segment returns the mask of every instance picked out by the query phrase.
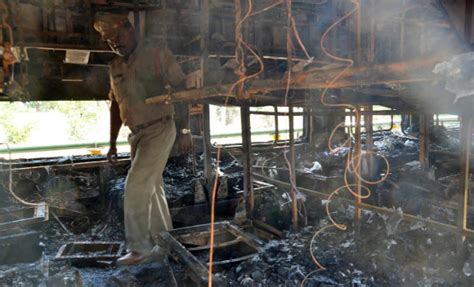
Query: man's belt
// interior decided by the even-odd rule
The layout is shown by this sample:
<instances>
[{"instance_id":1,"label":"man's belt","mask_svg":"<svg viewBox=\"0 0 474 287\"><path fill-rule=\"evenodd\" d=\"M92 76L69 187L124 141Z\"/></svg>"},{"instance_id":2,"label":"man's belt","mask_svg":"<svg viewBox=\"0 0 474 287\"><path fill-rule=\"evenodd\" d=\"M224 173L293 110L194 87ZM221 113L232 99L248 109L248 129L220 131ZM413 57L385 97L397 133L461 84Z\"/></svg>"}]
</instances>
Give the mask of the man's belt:
<instances>
[{"instance_id":1,"label":"man's belt","mask_svg":"<svg viewBox=\"0 0 474 287\"><path fill-rule=\"evenodd\" d=\"M173 119L173 117L172 115L168 115L163 117L162 117L145 123L137 125L133 127L129 127L133 134L136 134L145 129L151 126L159 123L166 122Z\"/></svg>"}]
</instances>

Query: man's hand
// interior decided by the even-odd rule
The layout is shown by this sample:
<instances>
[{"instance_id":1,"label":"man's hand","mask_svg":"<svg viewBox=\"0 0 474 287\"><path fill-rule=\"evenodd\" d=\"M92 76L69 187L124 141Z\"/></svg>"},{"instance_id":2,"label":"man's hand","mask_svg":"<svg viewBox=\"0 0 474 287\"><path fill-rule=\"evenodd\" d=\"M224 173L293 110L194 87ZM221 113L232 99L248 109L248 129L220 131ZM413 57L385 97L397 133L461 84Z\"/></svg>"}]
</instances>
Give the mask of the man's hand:
<instances>
[{"instance_id":1,"label":"man's hand","mask_svg":"<svg viewBox=\"0 0 474 287\"><path fill-rule=\"evenodd\" d=\"M109 162L109 163L113 164L117 163L117 149L115 145L114 146L110 146L109 150L107 154L107 158Z\"/></svg>"},{"instance_id":2,"label":"man's hand","mask_svg":"<svg viewBox=\"0 0 474 287\"><path fill-rule=\"evenodd\" d=\"M180 133L178 136L177 140L178 142L178 151L181 155L186 154L188 154L191 150L193 145L191 133L184 134Z\"/></svg>"}]
</instances>

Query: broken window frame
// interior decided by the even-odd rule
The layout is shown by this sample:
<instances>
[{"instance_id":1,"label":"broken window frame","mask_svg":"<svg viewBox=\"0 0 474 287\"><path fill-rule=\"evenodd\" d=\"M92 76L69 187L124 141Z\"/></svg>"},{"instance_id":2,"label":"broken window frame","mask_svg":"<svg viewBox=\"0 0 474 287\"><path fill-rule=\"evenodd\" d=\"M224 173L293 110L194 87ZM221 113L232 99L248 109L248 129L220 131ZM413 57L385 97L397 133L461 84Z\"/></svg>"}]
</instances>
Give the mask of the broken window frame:
<instances>
[{"instance_id":1,"label":"broken window frame","mask_svg":"<svg viewBox=\"0 0 474 287\"><path fill-rule=\"evenodd\" d=\"M289 133L289 125L287 130L281 130L281 121L280 117L290 117L289 111L282 111L278 108L287 108L280 106L264 106L267 107L273 107L273 111L256 111L251 109L259 107L250 107L250 116L255 115L272 116L274 121L274 137L273 141L256 141L252 139L252 145L272 145L276 146L281 145L287 145L290 141L288 135L288 139L278 139L282 133ZM295 143L301 143L309 141L310 121L309 113L307 108L301 107L302 111L295 112L293 113L294 117L298 117L302 116L303 127L301 132L301 136L297 137L295 131ZM234 142L232 143L218 144L222 146L233 147L237 147L243 144L240 142ZM216 139L211 136L211 140ZM251 133L254 135L254 132Z\"/></svg>"}]
</instances>

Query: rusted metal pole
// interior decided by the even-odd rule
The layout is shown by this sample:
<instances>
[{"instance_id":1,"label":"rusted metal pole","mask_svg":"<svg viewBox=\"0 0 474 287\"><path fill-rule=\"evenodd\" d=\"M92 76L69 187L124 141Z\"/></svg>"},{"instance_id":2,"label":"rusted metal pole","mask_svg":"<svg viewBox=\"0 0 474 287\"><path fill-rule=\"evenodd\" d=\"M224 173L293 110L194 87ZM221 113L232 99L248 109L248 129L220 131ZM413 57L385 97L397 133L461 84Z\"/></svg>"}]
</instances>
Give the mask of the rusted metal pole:
<instances>
[{"instance_id":1,"label":"rusted metal pole","mask_svg":"<svg viewBox=\"0 0 474 287\"><path fill-rule=\"evenodd\" d=\"M212 164L212 151L211 147L210 126L210 110L208 104L204 104L203 108L202 125L203 144L204 154L204 175L206 179L206 185L208 190L212 190L213 169Z\"/></svg>"},{"instance_id":2,"label":"rusted metal pole","mask_svg":"<svg viewBox=\"0 0 474 287\"><path fill-rule=\"evenodd\" d=\"M365 114L364 113L364 118L366 137L366 149L368 153L367 156L368 160L367 161L367 171L369 175L373 174L374 163L373 148L374 143L373 140L373 117L371 113L373 111L373 107L370 105L364 108Z\"/></svg>"},{"instance_id":3,"label":"rusted metal pole","mask_svg":"<svg viewBox=\"0 0 474 287\"><path fill-rule=\"evenodd\" d=\"M462 147L461 151L460 182L460 191L462 195L459 200L458 207L457 220L458 230L462 233L468 229L467 222L468 218L467 217L468 213L470 190L470 163L472 148L472 134L474 123L474 119L471 114L462 116L461 121L461 141ZM460 241L461 246L465 239L465 236L463 236Z\"/></svg>"},{"instance_id":4,"label":"rusted metal pole","mask_svg":"<svg viewBox=\"0 0 474 287\"><path fill-rule=\"evenodd\" d=\"M361 171L362 161L361 153L362 155L361 134L361 116L355 116L355 131L354 136L355 140L354 153L353 155L356 160L354 163L354 168L357 172L356 174L362 175ZM355 212L356 226L359 226L362 212L361 214L362 209L359 207L362 202L362 198L358 197L356 199L356 210ZM356 176L355 182L356 186L356 191L358 195L361 195L362 189L361 185L362 183L360 177Z\"/></svg>"},{"instance_id":5,"label":"rusted metal pole","mask_svg":"<svg viewBox=\"0 0 474 287\"><path fill-rule=\"evenodd\" d=\"M208 70L209 56L209 0L201 0L200 23L200 34L201 38L200 42L201 56L200 66L201 72L201 87L204 87L206 84L206 75Z\"/></svg>"},{"instance_id":6,"label":"rusted metal pole","mask_svg":"<svg viewBox=\"0 0 474 287\"><path fill-rule=\"evenodd\" d=\"M245 205L247 210L246 211L247 217L252 218L255 204L255 201L253 187L252 160L251 130L250 115L250 110L248 106L242 106L241 109L241 120L242 142L242 162L244 171L243 175L244 179L244 196L246 203Z\"/></svg>"},{"instance_id":7,"label":"rusted metal pole","mask_svg":"<svg viewBox=\"0 0 474 287\"><path fill-rule=\"evenodd\" d=\"M239 80L242 80L245 76L245 52L242 45L241 41L244 37L242 30L243 29L241 21L242 21L242 6L241 0L234 0L235 10L235 33L236 55L236 60L239 64L239 68L238 72ZM237 86L236 93L237 98L245 98L245 93L244 86L245 82L242 82ZM244 67L240 66L240 62L244 64Z\"/></svg>"},{"instance_id":8,"label":"rusted metal pole","mask_svg":"<svg viewBox=\"0 0 474 287\"><path fill-rule=\"evenodd\" d=\"M279 134L279 121L278 106L274 106L274 110L275 114L274 116L275 126L275 138L274 142L277 143L279 139L280 135Z\"/></svg>"},{"instance_id":9,"label":"rusted metal pole","mask_svg":"<svg viewBox=\"0 0 474 287\"><path fill-rule=\"evenodd\" d=\"M429 168L429 127L430 119L428 115L424 114L419 116L419 160L421 164L423 170L428 170Z\"/></svg>"},{"instance_id":10,"label":"rusted metal pole","mask_svg":"<svg viewBox=\"0 0 474 287\"><path fill-rule=\"evenodd\" d=\"M291 171L289 175L291 177L290 182L292 182L291 192L292 204L292 226L294 230L298 229L298 205L296 185L296 163L295 165L296 159L295 145L294 134L294 117L293 110L294 112L292 105L289 108L289 135L290 155L289 160L291 168Z\"/></svg>"},{"instance_id":11,"label":"rusted metal pole","mask_svg":"<svg viewBox=\"0 0 474 287\"><path fill-rule=\"evenodd\" d=\"M201 39L200 43L201 53L200 67L201 73L200 89L206 86L207 79L206 78L208 70L209 54L209 0L201 0L200 27L200 31ZM212 162L212 155L210 131L210 112L209 105L205 104L203 107L203 120L202 124L203 134L204 164L204 175L206 178L206 185L208 190L212 190L213 173Z\"/></svg>"}]
</instances>

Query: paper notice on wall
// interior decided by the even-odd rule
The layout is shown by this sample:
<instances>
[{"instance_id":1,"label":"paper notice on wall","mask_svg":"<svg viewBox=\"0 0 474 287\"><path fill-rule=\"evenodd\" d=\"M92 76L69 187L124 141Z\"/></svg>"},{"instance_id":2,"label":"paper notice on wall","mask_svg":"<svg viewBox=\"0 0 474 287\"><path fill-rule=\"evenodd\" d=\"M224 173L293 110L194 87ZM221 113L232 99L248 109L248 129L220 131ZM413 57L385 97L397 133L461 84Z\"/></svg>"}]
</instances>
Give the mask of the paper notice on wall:
<instances>
[{"instance_id":1,"label":"paper notice on wall","mask_svg":"<svg viewBox=\"0 0 474 287\"><path fill-rule=\"evenodd\" d=\"M88 64L90 55L90 51L84 50L66 50L66 54L65 61L63 62L70 64Z\"/></svg>"}]
</instances>

